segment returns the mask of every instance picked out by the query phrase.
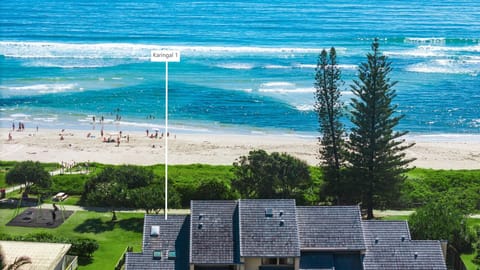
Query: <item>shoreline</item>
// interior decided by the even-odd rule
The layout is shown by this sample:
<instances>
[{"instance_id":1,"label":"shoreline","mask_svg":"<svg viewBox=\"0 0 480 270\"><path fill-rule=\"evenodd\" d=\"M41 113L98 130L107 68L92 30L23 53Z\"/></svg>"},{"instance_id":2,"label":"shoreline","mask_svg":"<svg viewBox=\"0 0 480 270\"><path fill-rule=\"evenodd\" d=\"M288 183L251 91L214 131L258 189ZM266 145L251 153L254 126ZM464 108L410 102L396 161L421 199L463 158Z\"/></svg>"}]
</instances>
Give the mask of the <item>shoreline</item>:
<instances>
[{"instance_id":1,"label":"shoreline","mask_svg":"<svg viewBox=\"0 0 480 270\"><path fill-rule=\"evenodd\" d=\"M161 139L161 131L156 138L147 137L146 132L134 131L123 131L118 147L116 139L120 134L115 130L104 130L104 137L110 137L115 141L110 143L104 142L100 135L101 130L78 130L68 129L63 132L57 129L49 129L41 128L38 132L33 128L17 131L2 127L0 131L1 151L0 160L9 161L33 160L43 162L96 162L115 165L122 164L147 165L160 164L164 163L165 146L165 138ZM171 133L168 142L169 147L168 156L169 164L192 164L231 165L236 159L252 150L261 149L271 152L285 152L306 161L310 165L318 165L317 153L318 145L316 137L299 134L260 134L208 133L180 133ZM409 142L416 142L415 146L405 151L408 158L418 158L410 165L416 167L438 169L480 169L480 135L470 134L414 134L404 137ZM12 136L12 141L7 140L10 132Z\"/></svg>"}]
</instances>

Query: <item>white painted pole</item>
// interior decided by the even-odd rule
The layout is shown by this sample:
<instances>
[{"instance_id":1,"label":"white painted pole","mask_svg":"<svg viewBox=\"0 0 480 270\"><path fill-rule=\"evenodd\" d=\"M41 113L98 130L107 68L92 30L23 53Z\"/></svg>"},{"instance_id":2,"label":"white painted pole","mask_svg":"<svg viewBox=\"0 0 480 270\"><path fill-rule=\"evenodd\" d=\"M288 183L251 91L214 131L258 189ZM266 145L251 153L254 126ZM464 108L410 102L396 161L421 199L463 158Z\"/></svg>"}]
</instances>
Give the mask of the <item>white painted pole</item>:
<instances>
[{"instance_id":1,"label":"white painted pole","mask_svg":"<svg viewBox=\"0 0 480 270\"><path fill-rule=\"evenodd\" d=\"M168 209L168 139L169 135L168 126L168 61L166 61L165 64L165 70L166 68L165 75L166 73L165 82L165 197L164 195L165 201L165 220L169 219L168 218L168 213L167 215Z\"/></svg>"},{"instance_id":2,"label":"white painted pole","mask_svg":"<svg viewBox=\"0 0 480 270\"><path fill-rule=\"evenodd\" d=\"M163 50L158 51L151 51L151 62L165 62L165 136L165 193L164 191L165 199L165 220L169 219L168 218L168 139L169 135L168 126L168 62L180 62L180 51Z\"/></svg>"}]
</instances>

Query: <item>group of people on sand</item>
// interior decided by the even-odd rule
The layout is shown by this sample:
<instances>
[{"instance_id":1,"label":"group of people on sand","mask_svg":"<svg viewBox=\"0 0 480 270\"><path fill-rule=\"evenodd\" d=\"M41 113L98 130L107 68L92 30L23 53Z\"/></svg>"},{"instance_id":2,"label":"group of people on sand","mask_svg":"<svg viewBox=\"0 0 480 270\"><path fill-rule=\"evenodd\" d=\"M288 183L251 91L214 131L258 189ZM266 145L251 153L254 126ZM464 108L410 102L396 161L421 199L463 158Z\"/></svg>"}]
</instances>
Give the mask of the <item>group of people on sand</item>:
<instances>
[{"instance_id":1,"label":"group of people on sand","mask_svg":"<svg viewBox=\"0 0 480 270\"><path fill-rule=\"evenodd\" d=\"M155 133L151 133L147 128L146 132L146 136L152 139L156 139L159 138L159 134L158 132L160 131L156 130L155 129ZM164 135L163 131L160 136L160 139L163 139ZM167 132L167 137L170 137L170 132ZM176 135L174 135L175 140L176 139Z\"/></svg>"},{"instance_id":2,"label":"group of people on sand","mask_svg":"<svg viewBox=\"0 0 480 270\"><path fill-rule=\"evenodd\" d=\"M17 131L23 131L25 130L25 126L23 122L19 122L18 125L18 127ZM15 122L12 122L12 131L15 131ZM37 130L38 132L38 127Z\"/></svg>"}]
</instances>

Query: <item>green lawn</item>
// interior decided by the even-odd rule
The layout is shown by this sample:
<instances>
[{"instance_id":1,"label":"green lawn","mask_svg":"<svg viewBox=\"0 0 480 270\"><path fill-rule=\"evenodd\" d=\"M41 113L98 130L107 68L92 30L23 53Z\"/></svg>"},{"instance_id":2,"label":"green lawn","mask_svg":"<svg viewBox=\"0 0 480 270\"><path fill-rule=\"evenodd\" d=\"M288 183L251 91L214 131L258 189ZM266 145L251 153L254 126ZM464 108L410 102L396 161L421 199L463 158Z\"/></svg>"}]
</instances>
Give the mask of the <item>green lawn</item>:
<instances>
[{"instance_id":1,"label":"green lawn","mask_svg":"<svg viewBox=\"0 0 480 270\"><path fill-rule=\"evenodd\" d=\"M120 257L127 246L133 246L135 252L141 252L143 224L144 213L117 213L118 221L114 223L110 223L111 217L111 212L100 212L80 211L75 213L62 225L55 229L39 228L29 228L5 226L13 217L15 209L0 209L0 233L5 233L13 235L25 234L43 232L47 232L61 236L70 237L82 237L91 238L97 240L99 244L99 248L93 255L93 260L89 261L79 260L79 269L113 269L117 261Z\"/></svg>"}]
</instances>

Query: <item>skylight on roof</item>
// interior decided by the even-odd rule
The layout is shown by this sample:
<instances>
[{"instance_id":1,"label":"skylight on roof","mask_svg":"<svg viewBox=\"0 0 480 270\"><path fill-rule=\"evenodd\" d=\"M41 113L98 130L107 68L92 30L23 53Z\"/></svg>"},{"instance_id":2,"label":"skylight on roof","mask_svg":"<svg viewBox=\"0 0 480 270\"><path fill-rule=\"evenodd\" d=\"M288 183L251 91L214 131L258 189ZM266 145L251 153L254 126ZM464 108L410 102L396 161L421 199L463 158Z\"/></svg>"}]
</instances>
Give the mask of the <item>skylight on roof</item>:
<instances>
[{"instance_id":1,"label":"skylight on roof","mask_svg":"<svg viewBox=\"0 0 480 270\"><path fill-rule=\"evenodd\" d=\"M271 208L266 208L265 211L265 217L273 217L273 209Z\"/></svg>"},{"instance_id":2,"label":"skylight on roof","mask_svg":"<svg viewBox=\"0 0 480 270\"><path fill-rule=\"evenodd\" d=\"M158 237L159 235L159 230L160 230L159 226L151 226L151 231L150 236L153 237Z\"/></svg>"}]
</instances>

